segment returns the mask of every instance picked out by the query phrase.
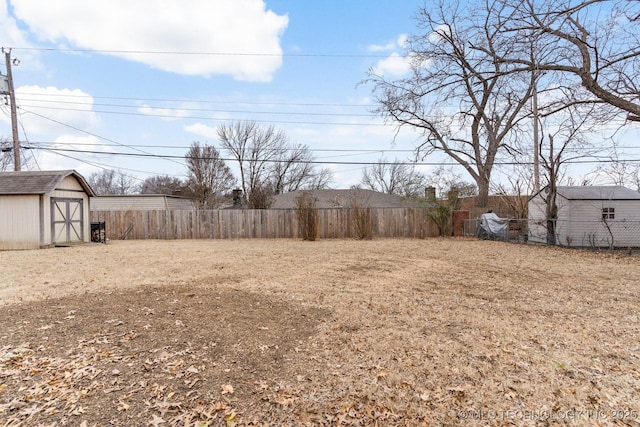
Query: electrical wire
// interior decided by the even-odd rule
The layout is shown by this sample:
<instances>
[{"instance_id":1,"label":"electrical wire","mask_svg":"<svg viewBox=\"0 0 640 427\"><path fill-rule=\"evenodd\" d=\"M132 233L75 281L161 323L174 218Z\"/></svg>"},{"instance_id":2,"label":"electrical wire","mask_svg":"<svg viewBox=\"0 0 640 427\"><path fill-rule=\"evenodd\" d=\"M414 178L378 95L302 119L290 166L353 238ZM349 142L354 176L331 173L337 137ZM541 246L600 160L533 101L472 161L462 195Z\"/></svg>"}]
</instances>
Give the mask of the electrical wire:
<instances>
[{"instance_id":1,"label":"electrical wire","mask_svg":"<svg viewBox=\"0 0 640 427\"><path fill-rule=\"evenodd\" d=\"M134 108L136 109L147 108L151 110L164 110L169 109L177 111L211 112L214 113L234 113L257 114L282 115L319 116L346 117L363 117L376 118L377 116L373 114L339 113L322 113L310 112L288 111L258 111L236 110L221 109L201 108L156 106L144 105L114 104L103 103L81 102L64 101L21 98L21 105L32 108L65 109L61 107L45 107L34 105L23 104L22 102L34 102L77 105L98 106L102 107L123 108ZM93 112L96 110L88 110L84 109L80 110L69 108L72 111L84 111ZM179 114L176 118L183 118ZM152 117L156 114L150 114Z\"/></svg>"},{"instance_id":2,"label":"electrical wire","mask_svg":"<svg viewBox=\"0 0 640 427\"><path fill-rule=\"evenodd\" d=\"M158 102L193 103L220 104L256 105L273 106L303 106L326 107L355 107L359 108L372 106L369 104L353 104L331 103L294 102L288 102L266 101L262 102L242 100L233 101L211 100L205 100L166 98L123 97L90 95L94 99L120 100L142 102L140 101ZM32 92L20 92L21 95L43 96L61 98L87 98L87 95L79 95L67 93L56 93L56 94Z\"/></svg>"},{"instance_id":3,"label":"electrical wire","mask_svg":"<svg viewBox=\"0 0 640 427\"><path fill-rule=\"evenodd\" d=\"M80 109L56 107L47 107L47 109L52 110L73 111L87 113L97 113L118 115L131 116L136 116L156 118L185 119L221 122L227 122L234 119L227 117L222 117L218 118L214 117L190 116L179 116L168 114L123 112L119 111L95 110ZM279 120L257 120L251 119L252 122L260 123L279 124L319 125L350 126L373 126L380 127L389 126L383 123L364 123L342 122L299 121ZM41 106L35 105L21 105L21 107L36 108L42 108Z\"/></svg>"},{"instance_id":4,"label":"electrical wire","mask_svg":"<svg viewBox=\"0 0 640 427\"><path fill-rule=\"evenodd\" d=\"M72 48L50 47L13 47L12 49L17 50L51 52L88 53L113 54L132 54L155 55L199 56L237 56L244 57L248 56L263 57L279 57L302 58L345 58L349 59L374 58L378 59L387 58L389 55L377 54L337 54L329 53L325 54L321 53L312 54L292 53L236 52L209 52L203 51L199 52L195 51L161 51L139 50L93 49Z\"/></svg>"},{"instance_id":5,"label":"electrical wire","mask_svg":"<svg viewBox=\"0 0 640 427\"><path fill-rule=\"evenodd\" d=\"M59 121L45 116L35 112L21 109L24 111L50 121L86 134L112 143L124 147L129 148L133 150L148 155L152 155L149 152L133 147L127 145L111 139L104 137L100 136L96 134ZM167 159L174 162L180 164L174 160Z\"/></svg>"},{"instance_id":6,"label":"electrical wire","mask_svg":"<svg viewBox=\"0 0 640 427\"><path fill-rule=\"evenodd\" d=\"M363 166L380 165L388 166L393 165L426 166L461 166L453 161L443 162L421 162L375 161L332 161L310 160L299 160L295 163L306 164L337 165L359 165ZM90 154L130 157L152 158L163 159L185 159L189 157L185 156L133 153L111 152L106 153L98 151L58 148L50 148L40 147L41 150L57 152L72 152ZM609 158L599 158L594 160L585 160L575 159L564 162L564 164L588 164L615 163L616 160ZM493 165L502 166L511 166L532 165L532 162L500 161L496 161ZM279 163L283 162L282 160L272 159L266 159L261 162L268 163ZM228 158L218 157L219 160L232 162L238 160L233 158ZM640 158L636 159L626 159L625 161L631 163L640 162ZM206 157L200 159L207 160L214 160Z\"/></svg>"}]
</instances>

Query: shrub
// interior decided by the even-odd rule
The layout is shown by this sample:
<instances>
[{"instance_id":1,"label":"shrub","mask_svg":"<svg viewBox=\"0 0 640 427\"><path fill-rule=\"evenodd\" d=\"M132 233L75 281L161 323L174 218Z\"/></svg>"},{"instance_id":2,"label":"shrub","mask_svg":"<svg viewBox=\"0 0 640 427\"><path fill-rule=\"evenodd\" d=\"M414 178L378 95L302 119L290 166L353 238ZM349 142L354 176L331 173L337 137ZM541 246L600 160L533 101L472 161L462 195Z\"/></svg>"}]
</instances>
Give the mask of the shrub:
<instances>
[{"instance_id":1,"label":"shrub","mask_svg":"<svg viewBox=\"0 0 640 427\"><path fill-rule=\"evenodd\" d=\"M350 207L352 219L352 225L355 232L355 236L361 240L371 240L373 235L373 230L371 210L364 202L354 197L350 202L349 208Z\"/></svg>"},{"instance_id":2,"label":"shrub","mask_svg":"<svg viewBox=\"0 0 640 427\"><path fill-rule=\"evenodd\" d=\"M317 198L314 197L311 192L305 192L298 196L295 201L296 205L296 214L298 221L298 226L299 234L303 240L315 241L318 235L318 209L316 208Z\"/></svg>"}]
</instances>

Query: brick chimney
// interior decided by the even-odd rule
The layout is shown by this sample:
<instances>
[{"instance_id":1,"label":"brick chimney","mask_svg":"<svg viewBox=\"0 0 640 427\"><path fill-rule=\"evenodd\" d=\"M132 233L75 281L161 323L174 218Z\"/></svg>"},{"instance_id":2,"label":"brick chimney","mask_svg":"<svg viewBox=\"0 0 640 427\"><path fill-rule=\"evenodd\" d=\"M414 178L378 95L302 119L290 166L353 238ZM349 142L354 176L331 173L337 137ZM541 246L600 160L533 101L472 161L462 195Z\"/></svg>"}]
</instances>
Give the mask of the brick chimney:
<instances>
[{"instance_id":1,"label":"brick chimney","mask_svg":"<svg viewBox=\"0 0 640 427\"><path fill-rule=\"evenodd\" d=\"M429 186L425 188L425 198L429 201L435 201L436 199L436 188L433 186Z\"/></svg>"}]
</instances>

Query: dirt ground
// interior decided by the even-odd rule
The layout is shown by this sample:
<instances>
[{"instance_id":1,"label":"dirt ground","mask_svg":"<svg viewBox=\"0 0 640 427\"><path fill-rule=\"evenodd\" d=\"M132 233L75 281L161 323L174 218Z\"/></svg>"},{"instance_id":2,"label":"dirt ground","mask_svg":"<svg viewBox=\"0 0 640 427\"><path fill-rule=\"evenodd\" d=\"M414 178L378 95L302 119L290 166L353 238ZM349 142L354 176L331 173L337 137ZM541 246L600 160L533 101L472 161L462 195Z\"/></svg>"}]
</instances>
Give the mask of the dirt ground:
<instances>
[{"instance_id":1,"label":"dirt ground","mask_svg":"<svg viewBox=\"0 0 640 427\"><path fill-rule=\"evenodd\" d=\"M0 426L254 426L585 425L640 425L640 263L637 257L464 239L393 240L307 242L292 240L182 241L121 241L36 251L0 252Z\"/></svg>"}]
</instances>

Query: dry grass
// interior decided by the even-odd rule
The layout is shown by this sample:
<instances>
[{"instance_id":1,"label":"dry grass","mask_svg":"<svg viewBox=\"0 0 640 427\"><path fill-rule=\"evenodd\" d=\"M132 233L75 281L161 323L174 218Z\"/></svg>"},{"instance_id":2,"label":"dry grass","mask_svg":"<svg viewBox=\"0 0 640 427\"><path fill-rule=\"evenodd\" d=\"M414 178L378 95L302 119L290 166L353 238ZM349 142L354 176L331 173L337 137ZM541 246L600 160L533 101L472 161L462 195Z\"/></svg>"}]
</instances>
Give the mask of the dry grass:
<instances>
[{"instance_id":1,"label":"dry grass","mask_svg":"<svg viewBox=\"0 0 640 427\"><path fill-rule=\"evenodd\" d=\"M640 425L640 392L639 351L640 265L635 258L486 241L432 239L426 240L326 241L258 240L228 241L141 241L48 250L0 253L0 421L8 425L226 425L355 425Z\"/></svg>"}]
</instances>

